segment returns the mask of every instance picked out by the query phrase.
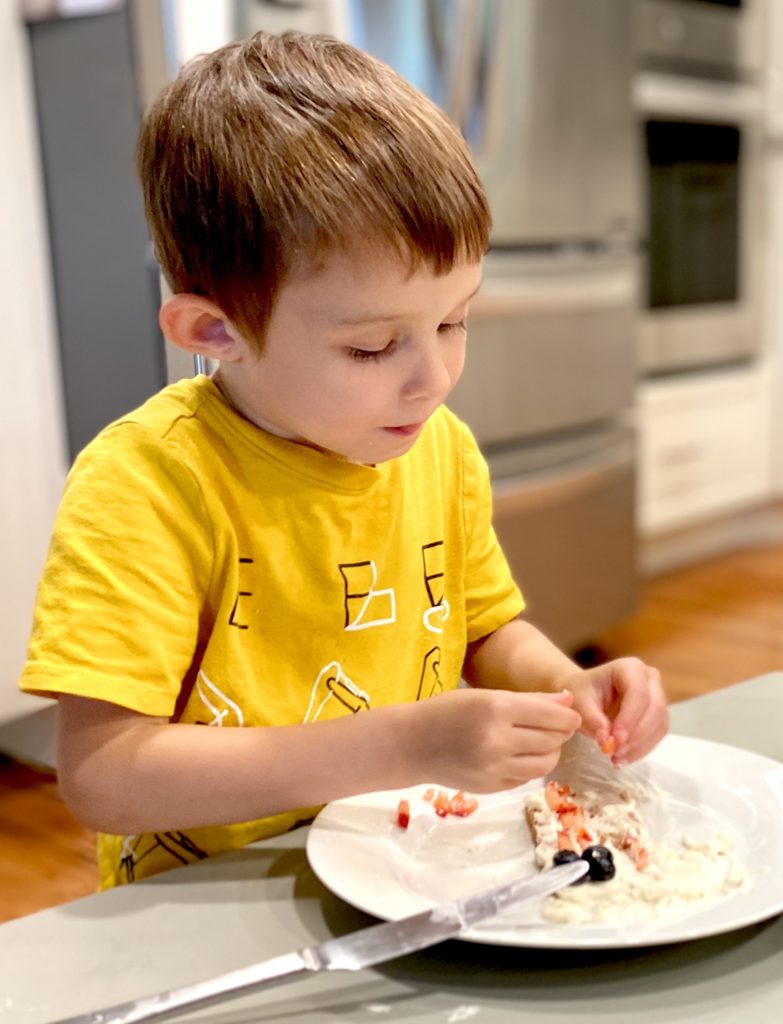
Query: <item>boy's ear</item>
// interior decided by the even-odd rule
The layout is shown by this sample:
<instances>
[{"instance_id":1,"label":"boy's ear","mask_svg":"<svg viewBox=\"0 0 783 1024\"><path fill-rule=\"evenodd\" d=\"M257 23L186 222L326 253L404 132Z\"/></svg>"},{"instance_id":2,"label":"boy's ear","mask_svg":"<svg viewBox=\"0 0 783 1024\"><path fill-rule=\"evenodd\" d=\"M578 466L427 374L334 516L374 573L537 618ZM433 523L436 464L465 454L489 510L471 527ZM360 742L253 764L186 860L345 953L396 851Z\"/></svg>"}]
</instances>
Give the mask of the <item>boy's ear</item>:
<instances>
[{"instance_id":1,"label":"boy's ear","mask_svg":"<svg viewBox=\"0 0 783 1024\"><path fill-rule=\"evenodd\" d=\"M234 361L241 357L243 345L242 340L218 306L207 299L193 294L182 293L172 296L162 304L159 315L159 324L165 336L174 344L187 351L213 360Z\"/></svg>"}]
</instances>

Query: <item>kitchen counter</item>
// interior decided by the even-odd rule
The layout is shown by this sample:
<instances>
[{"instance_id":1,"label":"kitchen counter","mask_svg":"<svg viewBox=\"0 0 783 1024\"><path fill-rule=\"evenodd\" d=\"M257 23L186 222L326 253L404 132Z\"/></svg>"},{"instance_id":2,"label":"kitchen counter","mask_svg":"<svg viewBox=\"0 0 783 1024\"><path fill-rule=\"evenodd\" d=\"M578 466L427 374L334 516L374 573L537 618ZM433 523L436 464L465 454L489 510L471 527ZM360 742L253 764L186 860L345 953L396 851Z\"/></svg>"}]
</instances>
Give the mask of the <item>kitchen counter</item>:
<instances>
[{"instance_id":1,"label":"kitchen counter","mask_svg":"<svg viewBox=\"0 0 783 1024\"><path fill-rule=\"evenodd\" d=\"M186 1017L232 1024L401 1021L406 1022L542 1022L553 1024L604 1022L743 1022L776 1020L783 1000L783 915L764 923L720 936L667 947L624 950L565 951L496 947L453 941L368 971L315 976L213 1006ZM305 828L228 856L182 868L133 885L98 894L0 926L0 1023L36 1024L199 980L368 925L373 919L343 903L320 884L309 868L304 849ZM672 707L672 732L729 743L783 761L783 671L755 679Z\"/></svg>"}]
</instances>

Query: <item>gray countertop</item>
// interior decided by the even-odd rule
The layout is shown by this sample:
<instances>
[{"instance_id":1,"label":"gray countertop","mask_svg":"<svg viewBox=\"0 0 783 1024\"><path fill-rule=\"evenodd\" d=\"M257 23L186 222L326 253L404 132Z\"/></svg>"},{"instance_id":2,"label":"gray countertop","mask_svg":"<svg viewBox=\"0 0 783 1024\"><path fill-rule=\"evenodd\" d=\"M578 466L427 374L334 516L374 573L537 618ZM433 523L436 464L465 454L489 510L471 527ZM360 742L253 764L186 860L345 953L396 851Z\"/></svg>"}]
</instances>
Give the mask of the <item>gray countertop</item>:
<instances>
[{"instance_id":1,"label":"gray countertop","mask_svg":"<svg viewBox=\"0 0 783 1024\"><path fill-rule=\"evenodd\" d=\"M743 1022L777 1020L783 1000L783 916L714 938L649 949L573 951L497 947L454 941L362 973L316 976L209 1008L182 1019L245 1024L252 1022L408 1022L546 1022L550 1024L609 1022ZM339 900L320 884L309 868L304 850L305 828L231 855L168 872L150 880L92 896L0 926L0 1024L36 1024L206 978L364 926L373 920ZM783 673L774 673L672 707L672 732L729 743L783 761Z\"/></svg>"}]
</instances>

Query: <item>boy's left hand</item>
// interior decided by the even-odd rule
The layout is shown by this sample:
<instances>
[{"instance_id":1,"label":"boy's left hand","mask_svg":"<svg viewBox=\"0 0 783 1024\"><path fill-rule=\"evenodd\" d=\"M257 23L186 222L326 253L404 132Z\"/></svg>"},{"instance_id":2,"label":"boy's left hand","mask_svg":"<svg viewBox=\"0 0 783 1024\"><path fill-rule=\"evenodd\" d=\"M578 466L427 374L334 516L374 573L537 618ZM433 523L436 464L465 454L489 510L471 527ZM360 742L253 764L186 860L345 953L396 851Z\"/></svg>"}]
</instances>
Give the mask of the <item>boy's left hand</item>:
<instances>
[{"instance_id":1,"label":"boy's left hand","mask_svg":"<svg viewBox=\"0 0 783 1024\"><path fill-rule=\"evenodd\" d=\"M635 657L625 657L594 668L580 671L564 681L564 687L574 694L574 708L582 717L582 732L594 738L598 745L611 752L612 761L617 765L633 762L650 752L665 735L668 730L669 719L666 696L661 685L659 672Z\"/></svg>"}]
</instances>

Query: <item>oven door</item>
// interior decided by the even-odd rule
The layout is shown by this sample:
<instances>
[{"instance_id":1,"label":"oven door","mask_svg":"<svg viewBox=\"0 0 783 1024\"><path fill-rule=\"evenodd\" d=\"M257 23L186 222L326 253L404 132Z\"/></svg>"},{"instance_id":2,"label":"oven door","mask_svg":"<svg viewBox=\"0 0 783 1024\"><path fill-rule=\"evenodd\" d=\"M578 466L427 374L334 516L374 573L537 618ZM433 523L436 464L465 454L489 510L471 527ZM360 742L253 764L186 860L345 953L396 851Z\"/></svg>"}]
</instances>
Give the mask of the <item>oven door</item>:
<instances>
[{"instance_id":1,"label":"oven door","mask_svg":"<svg viewBox=\"0 0 783 1024\"><path fill-rule=\"evenodd\" d=\"M761 195L763 176L761 161L761 95L753 86L647 73L636 76L635 97L646 152L644 192L647 199L647 245L645 306L640 335L641 368L647 375L749 360L760 351Z\"/></svg>"}]
</instances>

